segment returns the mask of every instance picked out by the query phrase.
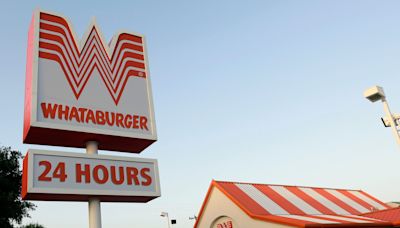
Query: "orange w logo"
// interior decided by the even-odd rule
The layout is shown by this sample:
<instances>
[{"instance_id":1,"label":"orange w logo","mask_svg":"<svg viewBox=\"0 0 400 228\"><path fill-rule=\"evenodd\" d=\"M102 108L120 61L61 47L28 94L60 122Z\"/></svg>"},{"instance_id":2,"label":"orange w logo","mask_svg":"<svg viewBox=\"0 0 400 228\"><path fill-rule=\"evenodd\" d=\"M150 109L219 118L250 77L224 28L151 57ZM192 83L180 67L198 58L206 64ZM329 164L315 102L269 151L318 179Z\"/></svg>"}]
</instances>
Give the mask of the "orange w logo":
<instances>
[{"instance_id":1,"label":"orange w logo","mask_svg":"<svg viewBox=\"0 0 400 228\"><path fill-rule=\"evenodd\" d=\"M40 12L39 39L39 57L57 62L61 67L72 90L76 98L79 98L94 70L97 69L112 98L117 106L128 80L130 76L137 77L146 78L146 64L144 55L143 38L142 36L125 33L121 33L112 42L111 48L105 47L95 25L93 25L84 43L78 47L71 30L70 26L64 18L46 13Z\"/></svg>"}]
</instances>

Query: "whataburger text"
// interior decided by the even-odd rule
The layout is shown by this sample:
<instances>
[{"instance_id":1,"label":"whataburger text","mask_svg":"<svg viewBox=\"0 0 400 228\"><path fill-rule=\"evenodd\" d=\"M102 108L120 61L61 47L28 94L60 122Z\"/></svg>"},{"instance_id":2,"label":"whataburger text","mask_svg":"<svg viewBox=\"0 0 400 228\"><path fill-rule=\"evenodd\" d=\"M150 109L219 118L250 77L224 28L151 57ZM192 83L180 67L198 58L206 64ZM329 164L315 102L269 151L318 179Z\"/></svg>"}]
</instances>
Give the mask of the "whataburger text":
<instances>
[{"instance_id":1,"label":"whataburger text","mask_svg":"<svg viewBox=\"0 0 400 228\"><path fill-rule=\"evenodd\" d=\"M67 121L75 121L79 123L88 124L103 125L107 125L111 127L115 127L131 129L140 129L145 131L149 131L148 125L148 119L144 116L132 114L125 114L119 113L100 110L93 110L89 108L77 107L60 104L46 103L41 103L41 108L44 118L49 119L55 119Z\"/></svg>"},{"instance_id":2,"label":"whataburger text","mask_svg":"<svg viewBox=\"0 0 400 228\"><path fill-rule=\"evenodd\" d=\"M91 23L82 40L77 40L70 22L64 16L39 10L34 13L28 34L26 74L23 143L82 148L86 148L87 141L96 141L99 145L99 149L135 153L140 153L157 140L150 76L147 61L146 45L144 36L126 31L119 31L108 44L103 38L99 29L95 22Z\"/></svg>"}]
</instances>

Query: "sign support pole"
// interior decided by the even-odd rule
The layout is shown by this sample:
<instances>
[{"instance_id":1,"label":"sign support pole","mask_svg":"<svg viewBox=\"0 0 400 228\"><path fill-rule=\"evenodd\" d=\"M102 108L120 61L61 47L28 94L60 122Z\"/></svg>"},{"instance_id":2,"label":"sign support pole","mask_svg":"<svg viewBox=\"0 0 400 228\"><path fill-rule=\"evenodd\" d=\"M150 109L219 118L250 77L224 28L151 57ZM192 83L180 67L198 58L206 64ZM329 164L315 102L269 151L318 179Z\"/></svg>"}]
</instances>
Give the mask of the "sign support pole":
<instances>
[{"instance_id":1,"label":"sign support pole","mask_svg":"<svg viewBox=\"0 0 400 228\"><path fill-rule=\"evenodd\" d=\"M89 211L89 228L101 228L101 209L100 200L96 198L90 198L88 207ZM86 153L89 154L98 154L98 142L94 141L88 141L86 144Z\"/></svg>"}]
</instances>

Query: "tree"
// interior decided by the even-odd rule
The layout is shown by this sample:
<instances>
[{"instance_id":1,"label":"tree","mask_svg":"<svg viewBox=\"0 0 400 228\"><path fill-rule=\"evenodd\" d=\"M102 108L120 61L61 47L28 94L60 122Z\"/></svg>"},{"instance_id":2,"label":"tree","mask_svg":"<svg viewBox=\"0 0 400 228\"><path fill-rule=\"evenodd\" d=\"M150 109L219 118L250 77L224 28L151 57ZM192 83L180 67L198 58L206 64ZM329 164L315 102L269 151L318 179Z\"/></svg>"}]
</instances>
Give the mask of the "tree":
<instances>
[{"instance_id":1,"label":"tree","mask_svg":"<svg viewBox=\"0 0 400 228\"><path fill-rule=\"evenodd\" d=\"M28 211L34 209L35 205L29 202L23 201L22 202L21 195L22 173L20 169L20 159L22 159L22 155L19 151L13 150L9 147L0 147L0 227L7 228L12 228L14 223L20 224L24 217L29 217Z\"/></svg>"},{"instance_id":2,"label":"tree","mask_svg":"<svg viewBox=\"0 0 400 228\"><path fill-rule=\"evenodd\" d=\"M45 227L39 224L35 223L33 224L34 223L30 224L20 227L23 228L43 228Z\"/></svg>"}]
</instances>

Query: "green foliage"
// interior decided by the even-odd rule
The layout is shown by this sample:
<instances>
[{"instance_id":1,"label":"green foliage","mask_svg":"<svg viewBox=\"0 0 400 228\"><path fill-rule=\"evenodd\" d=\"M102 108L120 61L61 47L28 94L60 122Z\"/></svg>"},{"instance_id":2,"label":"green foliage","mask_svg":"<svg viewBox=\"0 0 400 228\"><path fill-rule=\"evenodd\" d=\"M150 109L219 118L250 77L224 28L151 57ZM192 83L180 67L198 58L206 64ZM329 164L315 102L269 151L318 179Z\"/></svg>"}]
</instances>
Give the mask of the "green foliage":
<instances>
[{"instance_id":1,"label":"green foliage","mask_svg":"<svg viewBox=\"0 0 400 228\"><path fill-rule=\"evenodd\" d=\"M34 223L30 224L20 227L23 228L43 228L45 227L39 224L35 223L33 224Z\"/></svg>"},{"instance_id":2,"label":"green foliage","mask_svg":"<svg viewBox=\"0 0 400 228\"><path fill-rule=\"evenodd\" d=\"M20 169L20 159L22 159L21 152L13 150L9 147L0 147L0 227L5 228L12 228L14 223L20 224L23 217L29 217L28 211L34 209L35 205L29 202L22 201L21 197L21 193L22 173Z\"/></svg>"}]
</instances>

